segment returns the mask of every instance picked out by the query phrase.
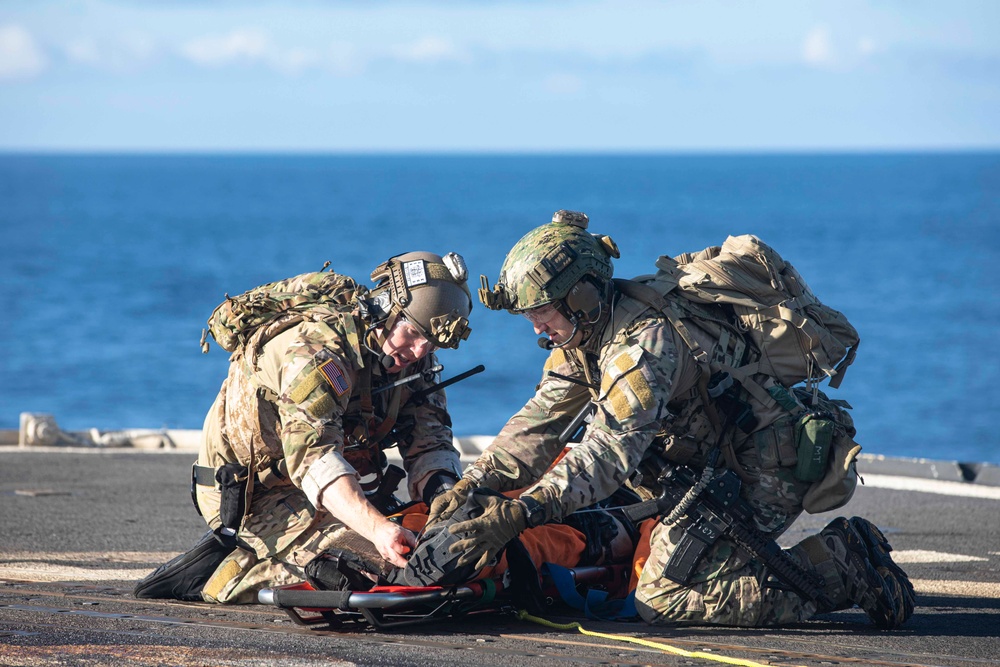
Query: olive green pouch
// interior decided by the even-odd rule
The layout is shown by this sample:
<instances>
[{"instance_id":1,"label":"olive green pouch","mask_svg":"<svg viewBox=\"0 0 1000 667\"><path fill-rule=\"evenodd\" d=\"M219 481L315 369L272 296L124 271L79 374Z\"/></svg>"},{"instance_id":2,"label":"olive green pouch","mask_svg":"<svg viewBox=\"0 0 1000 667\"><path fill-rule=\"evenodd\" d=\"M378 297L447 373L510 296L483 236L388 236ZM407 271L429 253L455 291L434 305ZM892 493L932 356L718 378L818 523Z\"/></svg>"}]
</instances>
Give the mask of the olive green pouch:
<instances>
[{"instance_id":1,"label":"olive green pouch","mask_svg":"<svg viewBox=\"0 0 1000 667\"><path fill-rule=\"evenodd\" d=\"M800 481L813 482L822 478L826 471L830 448L836 428L835 422L823 413L810 412L801 417L795 426L795 430L797 446L797 462L794 475Z\"/></svg>"}]
</instances>

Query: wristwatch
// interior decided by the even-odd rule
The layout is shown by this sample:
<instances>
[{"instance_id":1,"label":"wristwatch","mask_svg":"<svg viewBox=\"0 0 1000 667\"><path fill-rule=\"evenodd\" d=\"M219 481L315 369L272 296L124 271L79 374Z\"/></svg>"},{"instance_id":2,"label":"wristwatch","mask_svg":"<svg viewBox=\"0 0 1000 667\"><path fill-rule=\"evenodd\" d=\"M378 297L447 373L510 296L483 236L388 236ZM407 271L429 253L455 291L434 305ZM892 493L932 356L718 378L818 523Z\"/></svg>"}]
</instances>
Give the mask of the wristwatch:
<instances>
[{"instance_id":1,"label":"wristwatch","mask_svg":"<svg viewBox=\"0 0 1000 667\"><path fill-rule=\"evenodd\" d=\"M526 512L526 518L528 527L535 527L546 523L546 511L544 505L530 495L522 495L519 499L521 503L525 506Z\"/></svg>"}]
</instances>

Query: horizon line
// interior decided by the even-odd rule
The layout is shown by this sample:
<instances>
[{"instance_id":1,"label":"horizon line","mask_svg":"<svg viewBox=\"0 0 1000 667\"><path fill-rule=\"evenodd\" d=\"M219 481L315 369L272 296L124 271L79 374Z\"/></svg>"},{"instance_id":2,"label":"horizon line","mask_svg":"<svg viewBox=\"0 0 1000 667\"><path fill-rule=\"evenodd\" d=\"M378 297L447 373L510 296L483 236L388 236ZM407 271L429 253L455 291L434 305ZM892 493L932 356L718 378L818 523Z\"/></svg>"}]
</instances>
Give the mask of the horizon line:
<instances>
[{"instance_id":1,"label":"horizon line","mask_svg":"<svg viewBox=\"0 0 1000 667\"><path fill-rule=\"evenodd\" d=\"M799 148L697 148L675 149L506 149L302 149L280 148L254 149L215 148L211 149L187 148L29 148L7 148L0 146L0 156L92 156L96 157L161 156L248 156L345 157L552 157L575 156L638 157L726 156L823 156L850 155L856 156L985 154L1000 153L1000 145L988 146L925 147L821 147Z\"/></svg>"}]
</instances>

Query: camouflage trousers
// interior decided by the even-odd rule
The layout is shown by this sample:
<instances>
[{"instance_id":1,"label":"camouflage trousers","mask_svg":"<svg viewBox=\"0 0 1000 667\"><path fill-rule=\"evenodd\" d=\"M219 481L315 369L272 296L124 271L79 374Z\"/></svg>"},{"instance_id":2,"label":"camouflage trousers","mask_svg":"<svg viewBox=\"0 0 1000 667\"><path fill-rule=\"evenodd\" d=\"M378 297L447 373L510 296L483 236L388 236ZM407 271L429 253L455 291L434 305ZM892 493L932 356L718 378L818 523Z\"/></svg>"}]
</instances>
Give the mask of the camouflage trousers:
<instances>
[{"instance_id":1,"label":"camouflage trousers","mask_svg":"<svg viewBox=\"0 0 1000 667\"><path fill-rule=\"evenodd\" d=\"M792 591L765 585L766 569L743 549L723 536L706 551L688 583L681 585L663 577L664 568L683 535L684 528L679 525L667 526L661 520L651 531L649 556L640 575L636 591L636 607L643 619L651 623L702 623L749 627L777 625L806 620L817 612L815 605ZM747 469L758 481L743 488L742 495L753 507L757 528L774 539L784 532L802 511L802 498L811 484L794 479L791 467L778 467L764 470L748 464L757 462L750 452L740 457ZM807 541L815 542L817 538L810 537L786 552L808 569L814 569L801 545Z\"/></svg>"},{"instance_id":2,"label":"camouflage trousers","mask_svg":"<svg viewBox=\"0 0 1000 667\"><path fill-rule=\"evenodd\" d=\"M326 511L315 509L301 490L293 486L280 486L268 489L258 485L254 491L250 508L238 538L253 550L238 548L220 564L203 588L202 597L209 602L240 604L256 603L258 590L304 581L304 566L319 554L331 548L347 528ZM220 492L212 487L199 486L197 493L199 508L211 528L216 529L222 526L219 517Z\"/></svg>"}]
</instances>

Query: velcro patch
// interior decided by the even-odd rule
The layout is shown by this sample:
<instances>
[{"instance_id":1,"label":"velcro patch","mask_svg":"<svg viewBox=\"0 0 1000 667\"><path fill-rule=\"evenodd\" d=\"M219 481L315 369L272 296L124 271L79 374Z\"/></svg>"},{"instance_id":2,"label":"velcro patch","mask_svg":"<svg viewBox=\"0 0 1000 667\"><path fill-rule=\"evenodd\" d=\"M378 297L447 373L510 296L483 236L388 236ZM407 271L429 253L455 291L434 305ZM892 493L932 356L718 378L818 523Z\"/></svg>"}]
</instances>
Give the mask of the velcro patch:
<instances>
[{"instance_id":1,"label":"velcro patch","mask_svg":"<svg viewBox=\"0 0 1000 667\"><path fill-rule=\"evenodd\" d=\"M423 260L408 261L403 263L403 270L407 287L411 287L427 283L427 277Z\"/></svg>"},{"instance_id":2,"label":"velcro patch","mask_svg":"<svg viewBox=\"0 0 1000 667\"><path fill-rule=\"evenodd\" d=\"M567 363L567 355L562 349L556 348L551 352L544 365L544 371L552 370Z\"/></svg>"},{"instance_id":3,"label":"velcro patch","mask_svg":"<svg viewBox=\"0 0 1000 667\"><path fill-rule=\"evenodd\" d=\"M336 361L332 360L328 360L319 367L319 371L323 376L334 391L337 396L341 396L350 390L350 381L347 375Z\"/></svg>"},{"instance_id":4,"label":"velcro patch","mask_svg":"<svg viewBox=\"0 0 1000 667\"><path fill-rule=\"evenodd\" d=\"M334 409L336 405L329 393L323 393L320 397L309 406L308 411L314 418L321 419L328 416Z\"/></svg>"},{"instance_id":5,"label":"velcro patch","mask_svg":"<svg viewBox=\"0 0 1000 667\"><path fill-rule=\"evenodd\" d=\"M639 346L632 346L614 359L602 379L602 390L611 404L612 410L619 421L624 421L634 416L638 407L644 410L651 410L656 403L652 388L642 371L638 368L643 352ZM623 379L630 391L626 391L619 381Z\"/></svg>"},{"instance_id":6,"label":"velcro patch","mask_svg":"<svg viewBox=\"0 0 1000 667\"><path fill-rule=\"evenodd\" d=\"M290 393L290 397L293 402L297 404L304 402L313 391L322 384L324 380L322 375L318 371L314 371L307 376L299 383L295 387Z\"/></svg>"}]
</instances>

